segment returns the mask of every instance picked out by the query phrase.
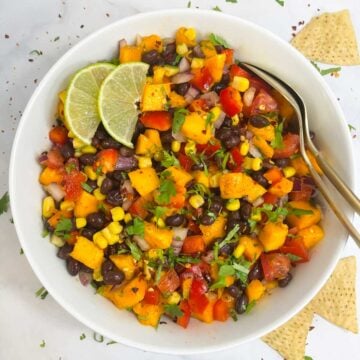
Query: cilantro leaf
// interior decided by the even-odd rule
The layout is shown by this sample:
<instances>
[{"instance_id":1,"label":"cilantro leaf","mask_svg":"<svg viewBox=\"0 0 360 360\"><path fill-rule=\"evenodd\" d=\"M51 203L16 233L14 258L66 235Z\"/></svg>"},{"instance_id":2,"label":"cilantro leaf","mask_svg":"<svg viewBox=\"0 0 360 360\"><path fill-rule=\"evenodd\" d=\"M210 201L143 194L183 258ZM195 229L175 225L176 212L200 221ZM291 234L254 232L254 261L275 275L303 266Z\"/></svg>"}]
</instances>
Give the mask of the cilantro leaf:
<instances>
[{"instance_id":1,"label":"cilantro leaf","mask_svg":"<svg viewBox=\"0 0 360 360\"><path fill-rule=\"evenodd\" d=\"M172 154L165 150L162 151L162 156L161 165L165 167L176 166L180 165L179 164L179 162L177 158Z\"/></svg>"},{"instance_id":2,"label":"cilantro leaf","mask_svg":"<svg viewBox=\"0 0 360 360\"><path fill-rule=\"evenodd\" d=\"M212 121L214 117L214 113L210 112L209 112L206 117L205 124L206 129L208 126L212 124Z\"/></svg>"},{"instance_id":3,"label":"cilantro leaf","mask_svg":"<svg viewBox=\"0 0 360 360\"><path fill-rule=\"evenodd\" d=\"M169 204L171 197L176 195L176 190L174 181L168 178L162 178L159 188L159 192L156 196L156 202L161 205L164 205ZM170 173L168 172L167 172L165 173Z\"/></svg>"},{"instance_id":4,"label":"cilantro leaf","mask_svg":"<svg viewBox=\"0 0 360 360\"><path fill-rule=\"evenodd\" d=\"M133 224L127 227L127 234L130 235L138 235L143 237L144 235L144 221L141 219L137 217L136 217L133 222Z\"/></svg>"},{"instance_id":5,"label":"cilantro leaf","mask_svg":"<svg viewBox=\"0 0 360 360\"><path fill-rule=\"evenodd\" d=\"M219 6L214 6L212 9L212 10L220 12L222 12L222 11Z\"/></svg>"},{"instance_id":6,"label":"cilantro leaf","mask_svg":"<svg viewBox=\"0 0 360 360\"><path fill-rule=\"evenodd\" d=\"M279 5L283 7L285 3L285 1L283 0L275 0Z\"/></svg>"},{"instance_id":7,"label":"cilantro leaf","mask_svg":"<svg viewBox=\"0 0 360 360\"><path fill-rule=\"evenodd\" d=\"M351 131L356 131L356 129L353 125L349 124L348 123L348 127L351 133Z\"/></svg>"},{"instance_id":8,"label":"cilantro leaf","mask_svg":"<svg viewBox=\"0 0 360 360\"><path fill-rule=\"evenodd\" d=\"M80 337L80 340L84 340L86 337L86 336L83 332Z\"/></svg>"},{"instance_id":9,"label":"cilantro leaf","mask_svg":"<svg viewBox=\"0 0 360 360\"><path fill-rule=\"evenodd\" d=\"M235 322L238 321L238 317L236 312L235 309L231 308L233 309L230 309L230 315Z\"/></svg>"},{"instance_id":10,"label":"cilantro leaf","mask_svg":"<svg viewBox=\"0 0 360 360\"><path fill-rule=\"evenodd\" d=\"M236 3L239 1L235 0L226 0L226 2L232 3Z\"/></svg>"},{"instance_id":11,"label":"cilantro leaf","mask_svg":"<svg viewBox=\"0 0 360 360\"><path fill-rule=\"evenodd\" d=\"M93 188L88 184L86 182L82 182L84 183L81 183L81 187L86 191L89 193L92 193L93 192Z\"/></svg>"},{"instance_id":12,"label":"cilantro leaf","mask_svg":"<svg viewBox=\"0 0 360 360\"><path fill-rule=\"evenodd\" d=\"M249 314L256 304L256 301L254 300L250 302L246 307L245 313L248 314Z\"/></svg>"},{"instance_id":13,"label":"cilantro leaf","mask_svg":"<svg viewBox=\"0 0 360 360\"><path fill-rule=\"evenodd\" d=\"M70 233L73 227L73 223L72 223L71 219L66 218L62 217L56 226L54 232L55 235L65 239L69 238Z\"/></svg>"},{"instance_id":14,"label":"cilantro leaf","mask_svg":"<svg viewBox=\"0 0 360 360\"><path fill-rule=\"evenodd\" d=\"M219 270L218 275L222 277L223 276L231 276L235 274L235 270L233 266L225 264L226 265L222 265Z\"/></svg>"},{"instance_id":15,"label":"cilantro leaf","mask_svg":"<svg viewBox=\"0 0 360 360\"><path fill-rule=\"evenodd\" d=\"M183 312L180 309L179 305L175 304L165 304L164 307L165 312L170 316L174 318L183 316Z\"/></svg>"},{"instance_id":16,"label":"cilantro leaf","mask_svg":"<svg viewBox=\"0 0 360 360\"><path fill-rule=\"evenodd\" d=\"M298 217L301 216L305 215L309 215L313 214L313 212L312 210L308 210L296 208L289 207L288 210L288 215L294 215Z\"/></svg>"},{"instance_id":17,"label":"cilantro leaf","mask_svg":"<svg viewBox=\"0 0 360 360\"><path fill-rule=\"evenodd\" d=\"M283 132L283 122L280 122L275 128L275 136L271 143L271 146L275 149L283 149L284 147L282 132Z\"/></svg>"},{"instance_id":18,"label":"cilantro leaf","mask_svg":"<svg viewBox=\"0 0 360 360\"><path fill-rule=\"evenodd\" d=\"M131 254L135 260L139 261L142 257L142 252L138 246L133 242L129 240L126 240L126 243L127 245L130 249Z\"/></svg>"},{"instance_id":19,"label":"cilantro leaf","mask_svg":"<svg viewBox=\"0 0 360 360\"><path fill-rule=\"evenodd\" d=\"M312 360L314 359L310 356L305 355L304 358L304 360Z\"/></svg>"},{"instance_id":20,"label":"cilantro leaf","mask_svg":"<svg viewBox=\"0 0 360 360\"><path fill-rule=\"evenodd\" d=\"M229 243L233 242L233 238L236 237L235 241L237 240L237 236L236 236L238 231L239 231L240 226L237 223L232 230L228 232L228 233L224 239L219 243L219 249L220 249L225 245Z\"/></svg>"},{"instance_id":21,"label":"cilantro leaf","mask_svg":"<svg viewBox=\"0 0 360 360\"><path fill-rule=\"evenodd\" d=\"M225 48L230 48L229 44L227 43L225 39L220 36L213 33L212 32L209 36L209 39L213 45L220 45L224 47Z\"/></svg>"},{"instance_id":22,"label":"cilantro leaf","mask_svg":"<svg viewBox=\"0 0 360 360\"><path fill-rule=\"evenodd\" d=\"M190 112L187 109L183 108L176 108L174 114L173 118L172 131L174 133L178 133L180 130L185 120L185 116Z\"/></svg>"},{"instance_id":23,"label":"cilantro leaf","mask_svg":"<svg viewBox=\"0 0 360 360\"><path fill-rule=\"evenodd\" d=\"M44 348L46 344L44 340L43 339L39 346L42 348Z\"/></svg>"},{"instance_id":24,"label":"cilantro leaf","mask_svg":"<svg viewBox=\"0 0 360 360\"><path fill-rule=\"evenodd\" d=\"M188 1L187 6L187 8L191 8L191 1Z\"/></svg>"},{"instance_id":25,"label":"cilantro leaf","mask_svg":"<svg viewBox=\"0 0 360 360\"><path fill-rule=\"evenodd\" d=\"M292 262L296 262L302 259L302 258L296 255L289 253L286 254L286 255L289 259Z\"/></svg>"},{"instance_id":26,"label":"cilantro leaf","mask_svg":"<svg viewBox=\"0 0 360 360\"><path fill-rule=\"evenodd\" d=\"M93 339L97 342L98 342L102 343L104 340L104 339L103 335L99 334L95 332L93 334Z\"/></svg>"},{"instance_id":27,"label":"cilantro leaf","mask_svg":"<svg viewBox=\"0 0 360 360\"><path fill-rule=\"evenodd\" d=\"M43 300L47 297L48 293L48 291L43 287L42 287L35 292L36 297L40 297Z\"/></svg>"},{"instance_id":28,"label":"cilantro leaf","mask_svg":"<svg viewBox=\"0 0 360 360\"><path fill-rule=\"evenodd\" d=\"M9 205L9 197L8 192L5 192L1 198L0 201L0 215L6 212L7 212Z\"/></svg>"}]
</instances>

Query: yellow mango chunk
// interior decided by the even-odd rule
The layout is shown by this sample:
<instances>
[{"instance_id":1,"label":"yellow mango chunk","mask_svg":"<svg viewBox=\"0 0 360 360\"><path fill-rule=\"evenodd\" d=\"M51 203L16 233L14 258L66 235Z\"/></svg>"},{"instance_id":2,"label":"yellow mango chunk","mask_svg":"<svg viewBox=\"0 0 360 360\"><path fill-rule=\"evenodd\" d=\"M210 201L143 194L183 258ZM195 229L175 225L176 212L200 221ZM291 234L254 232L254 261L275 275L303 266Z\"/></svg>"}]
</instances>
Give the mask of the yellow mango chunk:
<instances>
[{"instance_id":1,"label":"yellow mango chunk","mask_svg":"<svg viewBox=\"0 0 360 360\"><path fill-rule=\"evenodd\" d=\"M181 187L185 187L188 182L193 179L193 176L189 173L182 169L174 166L167 168L167 170L171 173L171 177L177 186Z\"/></svg>"},{"instance_id":2,"label":"yellow mango chunk","mask_svg":"<svg viewBox=\"0 0 360 360\"><path fill-rule=\"evenodd\" d=\"M290 180L284 177L279 181L277 182L268 189L268 192L279 197L281 197L291 192L293 188L293 181Z\"/></svg>"},{"instance_id":3,"label":"yellow mango chunk","mask_svg":"<svg viewBox=\"0 0 360 360\"><path fill-rule=\"evenodd\" d=\"M221 79L223 74L224 64L225 66L226 55L224 54L215 54L217 55L205 59L205 66L209 71L214 81L215 82L219 82Z\"/></svg>"},{"instance_id":4,"label":"yellow mango chunk","mask_svg":"<svg viewBox=\"0 0 360 360\"><path fill-rule=\"evenodd\" d=\"M298 233L298 235L302 237L305 246L309 249L313 247L319 243L323 238L324 236L324 232L322 228L320 226L316 225L312 225L308 227L303 229L301 229Z\"/></svg>"},{"instance_id":5,"label":"yellow mango chunk","mask_svg":"<svg viewBox=\"0 0 360 360\"><path fill-rule=\"evenodd\" d=\"M208 188L209 186L209 178L205 173L204 171L195 171L191 173L196 182L197 183L202 184L206 187Z\"/></svg>"},{"instance_id":6,"label":"yellow mango chunk","mask_svg":"<svg viewBox=\"0 0 360 360\"><path fill-rule=\"evenodd\" d=\"M186 105L186 101L184 97L178 94L174 91L172 91L169 96L170 103L171 107L175 108L179 108L187 106Z\"/></svg>"},{"instance_id":7,"label":"yellow mango chunk","mask_svg":"<svg viewBox=\"0 0 360 360\"><path fill-rule=\"evenodd\" d=\"M239 244L244 246L244 255L247 260L252 262L257 260L260 256L264 249L261 243L255 238L253 238L249 236L241 236L239 240Z\"/></svg>"},{"instance_id":8,"label":"yellow mango chunk","mask_svg":"<svg viewBox=\"0 0 360 360\"><path fill-rule=\"evenodd\" d=\"M148 36L142 37L142 38L140 45L141 49L142 47L143 52L148 52L152 50L155 50L159 52L162 52L163 48L162 40L160 36L158 35L153 34Z\"/></svg>"},{"instance_id":9,"label":"yellow mango chunk","mask_svg":"<svg viewBox=\"0 0 360 360\"><path fill-rule=\"evenodd\" d=\"M159 249L165 249L169 248L172 242L173 236L173 230L169 229L162 229L152 223L145 222L144 225L144 238L150 247L150 248Z\"/></svg>"},{"instance_id":10,"label":"yellow mango chunk","mask_svg":"<svg viewBox=\"0 0 360 360\"><path fill-rule=\"evenodd\" d=\"M249 303L253 302L251 301L256 301L260 299L264 294L266 289L264 285L260 281L256 279L257 280L252 280L249 284L246 289L246 293L248 297Z\"/></svg>"},{"instance_id":11,"label":"yellow mango chunk","mask_svg":"<svg viewBox=\"0 0 360 360\"><path fill-rule=\"evenodd\" d=\"M133 171L128 174L132 185L141 196L147 195L156 189L160 186L160 181L158 177L154 168L151 167L147 168L140 169Z\"/></svg>"},{"instance_id":12,"label":"yellow mango chunk","mask_svg":"<svg viewBox=\"0 0 360 360\"><path fill-rule=\"evenodd\" d=\"M156 328L158 326L161 316L164 312L163 307L160 303L160 305L145 304L147 303L140 302L133 307L133 311L137 316L138 321L143 325L146 325L151 326Z\"/></svg>"},{"instance_id":13,"label":"yellow mango chunk","mask_svg":"<svg viewBox=\"0 0 360 360\"><path fill-rule=\"evenodd\" d=\"M125 276L126 280L130 280L133 276L136 268L136 265L133 256L129 254L120 254L118 255L112 255L110 256L110 260L114 263L117 268L123 271Z\"/></svg>"},{"instance_id":14,"label":"yellow mango chunk","mask_svg":"<svg viewBox=\"0 0 360 360\"><path fill-rule=\"evenodd\" d=\"M267 222L261 230L259 234L259 238L266 252L278 249L284 244L288 233L288 226L280 222L275 223L271 222Z\"/></svg>"},{"instance_id":15,"label":"yellow mango chunk","mask_svg":"<svg viewBox=\"0 0 360 360\"><path fill-rule=\"evenodd\" d=\"M137 46L126 45L120 49L119 60L121 64L125 63L141 61L141 57L142 53L141 48Z\"/></svg>"},{"instance_id":16,"label":"yellow mango chunk","mask_svg":"<svg viewBox=\"0 0 360 360\"><path fill-rule=\"evenodd\" d=\"M88 215L92 213L97 212L98 208L98 203L99 203L95 196L85 191L82 191L82 192L75 204L74 210L74 214L76 218L84 218Z\"/></svg>"},{"instance_id":17,"label":"yellow mango chunk","mask_svg":"<svg viewBox=\"0 0 360 360\"><path fill-rule=\"evenodd\" d=\"M60 184L61 183L63 179L63 175L58 169L54 169L47 167L41 172L39 179L39 182L43 185L48 185L52 183L56 183Z\"/></svg>"},{"instance_id":18,"label":"yellow mango chunk","mask_svg":"<svg viewBox=\"0 0 360 360\"><path fill-rule=\"evenodd\" d=\"M82 236L78 236L73 250L70 254L71 257L87 266L92 269L96 269L100 267L102 263L104 255L103 250L97 247L93 242Z\"/></svg>"},{"instance_id":19,"label":"yellow mango chunk","mask_svg":"<svg viewBox=\"0 0 360 360\"><path fill-rule=\"evenodd\" d=\"M194 312L193 311L192 316L195 318L206 323L210 323L214 320L213 315L213 310L216 300L217 302L217 297L216 295L212 293L209 293L206 295L209 301L207 305L202 313L198 313Z\"/></svg>"},{"instance_id":20,"label":"yellow mango chunk","mask_svg":"<svg viewBox=\"0 0 360 360\"><path fill-rule=\"evenodd\" d=\"M170 84L146 84L144 88L142 96L141 109L143 111L159 111L166 110L167 98L170 94Z\"/></svg>"},{"instance_id":21,"label":"yellow mango chunk","mask_svg":"<svg viewBox=\"0 0 360 360\"><path fill-rule=\"evenodd\" d=\"M175 38L177 46L179 44L184 44L188 46L195 46L196 44L196 30L193 28L180 27L176 32Z\"/></svg>"},{"instance_id":22,"label":"yellow mango chunk","mask_svg":"<svg viewBox=\"0 0 360 360\"><path fill-rule=\"evenodd\" d=\"M320 209L316 208L306 201L291 201L287 204L292 208L296 209L309 210L313 212L310 214L306 214L298 216L294 215L289 215L285 218L291 227L296 227L300 230L309 227L318 223L321 219L321 213Z\"/></svg>"},{"instance_id":23,"label":"yellow mango chunk","mask_svg":"<svg viewBox=\"0 0 360 360\"><path fill-rule=\"evenodd\" d=\"M266 191L266 189L253 180L251 177L243 173L229 173L221 176L219 181L221 196L224 199L229 199L247 197L249 202L253 202L259 197L263 195Z\"/></svg>"},{"instance_id":24,"label":"yellow mango chunk","mask_svg":"<svg viewBox=\"0 0 360 360\"><path fill-rule=\"evenodd\" d=\"M272 158L273 154L274 154L274 150L268 143L265 139L259 136L254 136L252 140L254 145L255 146L259 149L262 154L267 158Z\"/></svg>"},{"instance_id":25,"label":"yellow mango chunk","mask_svg":"<svg viewBox=\"0 0 360 360\"><path fill-rule=\"evenodd\" d=\"M217 238L223 237L224 236L226 232L225 233L226 218L223 216L218 216L213 224L209 225L201 225L199 226L202 233L205 244L207 246L214 240Z\"/></svg>"},{"instance_id":26,"label":"yellow mango chunk","mask_svg":"<svg viewBox=\"0 0 360 360\"><path fill-rule=\"evenodd\" d=\"M211 132L211 128L206 122L206 115L193 112L186 115L185 120L182 126L181 131L183 135L190 139L199 144L204 144L208 143L212 135Z\"/></svg>"},{"instance_id":27,"label":"yellow mango chunk","mask_svg":"<svg viewBox=\"0 0 360 360\"><path fill-rule=\"evenodd\" d=\"M275 136L275 129L273 125L269 125L262 128L257 128L249 124L248 126L248 130L252 132L254 135L262 138L267 141L271 141L274 140Z\"/></svg>"}]
</instances>

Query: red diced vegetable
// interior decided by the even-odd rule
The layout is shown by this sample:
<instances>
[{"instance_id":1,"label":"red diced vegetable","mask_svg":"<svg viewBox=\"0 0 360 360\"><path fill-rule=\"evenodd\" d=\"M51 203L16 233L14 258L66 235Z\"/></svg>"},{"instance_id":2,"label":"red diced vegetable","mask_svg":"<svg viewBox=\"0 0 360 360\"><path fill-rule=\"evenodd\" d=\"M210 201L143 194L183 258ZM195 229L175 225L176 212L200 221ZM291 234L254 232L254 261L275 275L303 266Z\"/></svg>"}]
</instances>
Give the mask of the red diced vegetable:
<instances>
[{"instance_id":1,"label":"red diced vegetable","mask_svg":"<svg viewBox=\"0 0 360 360\"><path fill-rule=\"evenodd\" d=\"M272 281L272 280L284 278L290 270L291 266L290 260L286 255L279 253L274 253L266 254L262 253L260 257L263 270L266 281Z\"/></svg>"},{"instance_id":2,"label":"red diced vegetable","mask_svg":"<svg viewBox=\"0 0 360 360\"><path fill-rule=\"evenodd\" d=\"M145 127L155 129L161 131L165 131L170 129L172 124L172 120L171 115L169 112L165 111L153 111L151 112L146 112L141 115L140 120L143 124Z\"/></svg>"}]
</instances>

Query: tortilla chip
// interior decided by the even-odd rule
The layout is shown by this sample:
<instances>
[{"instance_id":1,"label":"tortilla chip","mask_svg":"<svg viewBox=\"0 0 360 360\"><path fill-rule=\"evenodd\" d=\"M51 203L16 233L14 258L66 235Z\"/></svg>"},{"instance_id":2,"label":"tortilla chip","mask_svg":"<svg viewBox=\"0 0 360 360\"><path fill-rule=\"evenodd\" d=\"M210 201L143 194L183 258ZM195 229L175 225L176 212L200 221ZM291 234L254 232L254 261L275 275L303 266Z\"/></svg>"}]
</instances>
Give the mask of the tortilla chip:
<instances>
[{"instance_id":1,"label":"tortilla chip","mask_svg":"<svg viewBox=\"0 0 360 360\"><path fill-rule=\"evenodd\" d=\"M355 32L351 20L348 9L334 13L325 13L311 19L309 23L292 39L291 44L296 48L304 55L311 60L318 61L324 63L338 65L356 65L360 64L360 59Z\"/></svg>"},{"instance_id":2,"label":"tortilla chip","mask_svg":"<svg viewBox=\"0 0 360 360\"><path fill-rule=\"evenodd\" d=\"M352 256L340 260L335 270L328 281L311 303L314 309L314 312L334 324L351 331L354 333L358 333L358 329L356 305L355 283L356 269L356 258Z\"/></svg>"},{"instance_id":3,"label":"tortilla chip","mask_svg":"<svg viewBox=\"0 0 360 360\"><path fill-rule=\"evenodd\" d=\"M303 360L304 358L306 341L310 325L311 325L313 317L313 311L310 305L307 307L285 324L263 337L262 340L275 350L279 352L286 360Z\"/></svg>"}]
</instances>

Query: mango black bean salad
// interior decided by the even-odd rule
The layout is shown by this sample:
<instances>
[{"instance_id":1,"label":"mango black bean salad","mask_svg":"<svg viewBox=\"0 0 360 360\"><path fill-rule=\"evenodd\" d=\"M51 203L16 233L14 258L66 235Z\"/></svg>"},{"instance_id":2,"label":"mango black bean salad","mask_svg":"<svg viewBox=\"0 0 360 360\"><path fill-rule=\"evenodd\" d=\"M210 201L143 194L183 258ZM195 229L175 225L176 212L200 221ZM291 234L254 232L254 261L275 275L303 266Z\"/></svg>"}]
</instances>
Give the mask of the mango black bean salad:
<instances>
[{"instance_id":1,"label":"mango black bean salad","mask_svg":"<svg viewBox=\"0 0 360 360\"><path fill-rule=\"evenodd\" d=\"M92 65L81 70L59 97L57 122L49 132L51 147L39 156L41 171L39 180L46 194L42 203L42 217L51 242L58 248L57 256L62 259L69 275L78 277L83 285L93 284L98 294L108 299L118 308L130 310L141 324L157 327L163 314L185 329L191 317L207 323L227 320L248 312L268 293L277 287L284 288L292 281L292 267L310 260L311 249L325 236L320 226L321 212L314 199L316 190L308 169L299 152L299 135L293 120L295 114L289 103L265 82L242 68L234 56L234 51L223 38L214 34L198 40L195 28L180 27L172 38L162 38L155 34L137 37L135 43L129 45L125 39L120 41L118 59ZM91 97L86 92L96 83L86 79L90 71L97 76L97 94L91 89ZM316 162L309 154L315 167Z\"/></svg>"}]
</instances>

